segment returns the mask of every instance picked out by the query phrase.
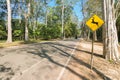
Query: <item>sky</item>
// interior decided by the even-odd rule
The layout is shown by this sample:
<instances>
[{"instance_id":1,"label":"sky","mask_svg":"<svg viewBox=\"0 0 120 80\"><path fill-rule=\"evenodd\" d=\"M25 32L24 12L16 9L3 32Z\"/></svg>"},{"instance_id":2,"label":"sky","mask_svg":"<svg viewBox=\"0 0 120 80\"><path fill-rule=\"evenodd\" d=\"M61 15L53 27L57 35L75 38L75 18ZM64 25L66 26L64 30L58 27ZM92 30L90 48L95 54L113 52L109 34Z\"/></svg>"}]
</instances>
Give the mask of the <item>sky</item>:
<instances>
[{"instance_id":1,"label":"sky","mask_svg":"<svg viewBox=\"0 0 120 80\"><path fill-rule=\"evenodd\" d=\"M77 16L80 22L81 21L82 21L83 18L82 11L81 12L82 8L79 4L79 3L75 5L74 8L74 12Z\"/></svg>"},{"instance_id":2,"label":"sky","mask_svg":"<svg viewBox=\"0 0 120 80\"><path fill-rule=\"evenodd\" d=\"M83 18L81 10L82 7L80 6L80 2L79 2L75 4L73 8L73 11L76 16L77 16L79 21L82 21ZM47 4L52 7L56 6L55 5L55 0L53 0L49 2L51 3ZM1 12L1 8L0 10Z\"/></svg>"},{"instance_id":3,"label":"sky","mask_svg":"<svg viewBox=\"0 0 120 80\"><path fill-rule=\"evenodd\" d=\"M78 4L77 2L73 8L73 11L78 18L79 21L82 21L83 18L81 10L83 8L80 6L80 2L78 2ZM53 6L51 7L55 6L55 0L52 0L49 4L49 6Z\"/></svg>"}]
</instances>

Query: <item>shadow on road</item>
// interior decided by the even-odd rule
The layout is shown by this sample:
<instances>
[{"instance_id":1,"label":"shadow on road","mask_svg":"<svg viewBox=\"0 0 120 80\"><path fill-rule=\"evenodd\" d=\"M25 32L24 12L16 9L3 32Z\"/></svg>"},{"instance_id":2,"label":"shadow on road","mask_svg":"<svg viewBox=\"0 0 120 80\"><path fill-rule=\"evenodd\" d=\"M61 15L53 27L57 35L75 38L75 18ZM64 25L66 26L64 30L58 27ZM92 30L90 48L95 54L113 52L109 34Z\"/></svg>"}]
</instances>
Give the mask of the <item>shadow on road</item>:
<instances>
[{"instance_id":1,"label":"shadow on road","mask_svg":"<svg viewBox=\"0 0 120 80\"><path fill-rule=\"evenodd\" d=\"M57 62L58 61L53 60L51 56L47 53L49 53L49 50L47 49L41 48L41 51L39 51L39 47L37 50L36 48L36 52L32 51L34 52L30 51L32 52L28 51L28 53L36 54L34 55L39 55L40 57L48 59L50 62L55 64L61 67L65 67L66 66L62 64ZM74 49L75 48L71 47L61 44L57 43L48 42L46 43L40 43L42 44L46 44L54 48L54 49L59 51L63 53L58 53L61 55L67 57L69 57L71 54L63 50L58 47L56 47L56 45L59 46L66 48ZM78 73L69 67L67 65L66 68L68 70L77 76L81 79L85 80L89 80L89 79L82 75ZM97 73L103 80L113 80L111 79L98 70L94 67L93 66L93 71ZM89 69L90 69L90 65L82 60L75 58L77 57L72 56L73 61L74 60L81 65L82 65L88 68ZM75 50L80 51L91 54L90 52L81 50L79 49L77 49ZM103 56L94 53L95 56L101 57Z\"/></svg>"},{"instance_id":2,"label":"shadow on road","mask_svg":"<svg viewBox=\"0 0 120 80\"><path fill-rule=\"evenodd\" d=\"M72 49L74 49L74 47L67 46L62 44L49 42L47 43L43 43L46 44L51 45L55 45L64 47ZM84 52L90 54L91 54L91 52L83 50L77 49L75 50L78 51ZM102 58L104 58L102 55L95 53L94 52L94 56Z\"/></svg>"}]
</instances>

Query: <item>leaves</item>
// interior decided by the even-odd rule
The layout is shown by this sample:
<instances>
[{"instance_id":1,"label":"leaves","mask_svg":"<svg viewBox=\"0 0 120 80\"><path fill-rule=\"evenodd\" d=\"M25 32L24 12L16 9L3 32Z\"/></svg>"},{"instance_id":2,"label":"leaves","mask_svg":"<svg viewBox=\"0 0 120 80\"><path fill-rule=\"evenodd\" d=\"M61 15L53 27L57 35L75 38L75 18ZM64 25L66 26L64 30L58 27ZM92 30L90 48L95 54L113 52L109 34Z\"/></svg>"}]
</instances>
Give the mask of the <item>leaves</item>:
<instances>
[{"instance_id":1,"label":"leaves","mask_svg":"<svg viewBox=\"0 0 120 80\"><path fill-rule=\"evenodd\" d=\"M62 1L60 0L11 0L12 18L12 32L13 38L14 40L19 39L24 39L25 31L25 24L27 25L28 29L28 31L30 39L51 39L60 38L61 36L61 28L62 22L61 24L62 6ZM66 32L65 33L67 37L70 37L74 36L77 28L76 25L72 25L75 24L77 24L77 20L75 16L74 19L75 17L74 21L75 20L74 22L71 17L73 14L73 6L80 0L63 0L64 2L65 7L64 16L64 27ZM7 11L7 7L5 10L0 12L0 19L4 21L0 23L2 26L1 28L0 26L0 30L1 36L5 39L7 35L6 32L6 24L7 24L5 20L6 20L7 15L5 14ZM0 8L4 9L6 5L6 0L2 0L1 2L0 0ZM45 25L45 21L46 15L45 17L46 12L46 8L47 10L47 26ZM54 2L57 1L51 7L50 3L54 1ZM26 20L27 22L29 24L26 24ZM3 4L4 2L4 6Z\"/></svg>"}]
</instances>

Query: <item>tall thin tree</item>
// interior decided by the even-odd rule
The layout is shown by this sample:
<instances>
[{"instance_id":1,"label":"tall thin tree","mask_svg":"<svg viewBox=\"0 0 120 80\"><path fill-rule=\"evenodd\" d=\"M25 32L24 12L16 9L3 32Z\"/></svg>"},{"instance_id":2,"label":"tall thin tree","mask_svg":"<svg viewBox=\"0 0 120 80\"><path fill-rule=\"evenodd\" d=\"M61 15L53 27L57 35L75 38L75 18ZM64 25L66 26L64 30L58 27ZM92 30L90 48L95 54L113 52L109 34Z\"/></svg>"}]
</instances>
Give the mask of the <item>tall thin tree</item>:
<instances>
[{"instance_id":1,"label":"tall thin tree","mask_svg":"<svg viewBox=\"0 0 120 80\"><path fill-rule=\"evenodd\" d=\"M45 8L46 8L45 15L45 22L47 28L47 22L48 10L47 3L48 5L47 0L44 0Z\"/></svg>"},{"instance_id":2,"label":"tall thin tree","mask_svg":"<svg viewBox=\"0 0 120 80\"><path fill-rule=\"evenodd\" d=\"M8 43L12 42L12 33L11 20L11 13L10 0L7 0L7 6L8 14L7 21L8 19L7 28L8 32L7 41Z\"/></svg>"},{"instance_id":3,"label":"tall thin tree","mask_svg":"<svg viewBox=\"0 0 120 80\"><path fill-rule=\"evenodd\" d=\"M25 18L25 41L28 41L29 39L29 34L28 25L28 21L30 14L30 7L31 5L30 0L27 0L29 1L25 3L27 3L26 7L27 5L27 11L25 10L24 9L23 14ZM24 0L22 1L25 2Z\"/></svg>"},{"instance_id":4,"label":"tall thin tree","mask_svg":"<svg viewBox=\"0 0 120 80\"><path fill-rule=\"evenodd\" d=\"M62 0L62 17L61 15L62 23L62 36L63 40L65 38L64 35L65 37L64 32L64 7L65 9L64 4L64 0Z\"/></svg>"}]
</instances>

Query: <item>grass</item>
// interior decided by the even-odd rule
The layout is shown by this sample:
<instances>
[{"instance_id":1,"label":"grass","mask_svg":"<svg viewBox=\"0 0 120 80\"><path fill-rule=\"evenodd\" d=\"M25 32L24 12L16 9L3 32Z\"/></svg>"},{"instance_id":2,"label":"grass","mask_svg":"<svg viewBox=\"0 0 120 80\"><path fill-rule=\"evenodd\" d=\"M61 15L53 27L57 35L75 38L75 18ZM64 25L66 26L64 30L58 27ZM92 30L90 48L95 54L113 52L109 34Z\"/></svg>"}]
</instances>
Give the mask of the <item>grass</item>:
<instances>
[{"instance_id":1,"label":"grass","mask_svg":"<svg viewBox=\"0 0 120 80\"><path fill-rule=\"evenodd\" d=\"M7 47L20 45L22 42L23 41L15 41L17 42L8 43L4 42L0 42L0 48L2 48Z\"/></svg>"},{"instance_id":2,"label":"grass","mask_svg":"<svg viewBox=\"0 0 120 80\"><path fill-rule=\"evenodd\" d=\"M13 46L18 46L23 44L27 44L36 43L43 41L44 40L31 40L29 41L14 41L11 43L6 43L6 41L0 41L0 48L3 48Z\"/></svg>"},{"instance_id":3,"label":"grass","mask_svg":"<svg viewBox=\"0 0 120 80\"><path fill-rule=\"evenodd\" d=\"M3 48L13 46L17 46L25 44L37 43L45 41L55 41L53 40L34 40L32 39L28 41L14 41L11 43L6 43L6 41L4 40L0 40L0 48Z\"/></svg>"}]
</instances>

